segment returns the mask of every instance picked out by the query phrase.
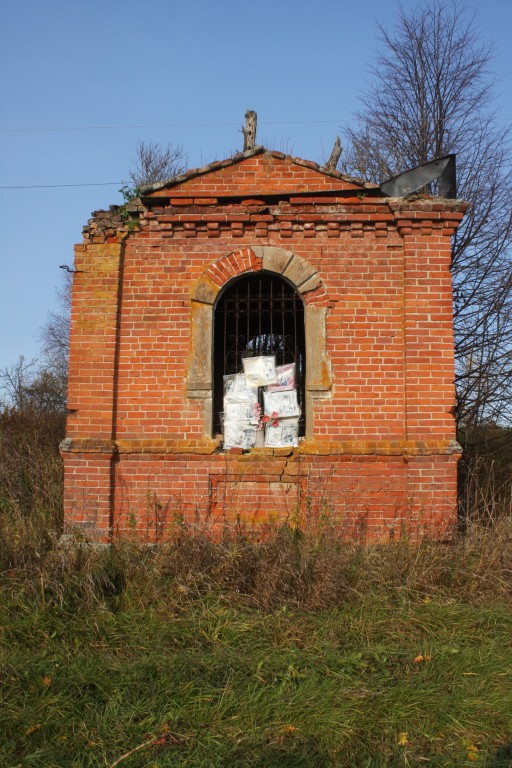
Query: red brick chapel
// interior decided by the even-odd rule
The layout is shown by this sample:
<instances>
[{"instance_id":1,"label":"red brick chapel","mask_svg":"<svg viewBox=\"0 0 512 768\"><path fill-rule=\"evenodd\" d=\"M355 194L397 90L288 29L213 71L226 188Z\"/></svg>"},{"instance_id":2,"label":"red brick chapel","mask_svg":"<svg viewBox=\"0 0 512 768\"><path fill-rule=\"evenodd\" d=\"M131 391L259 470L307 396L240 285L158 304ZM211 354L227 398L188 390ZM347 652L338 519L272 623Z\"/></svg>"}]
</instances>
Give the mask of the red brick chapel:
<instances>
[{"instance_id":1,"label":"red brick chapel","mask_svg":"<svg viewBox=\"0 0 512 768\"><path fill-rule=\"evenodd\" d=\"M132 203L94 213L76 250L72 310L67 436L61 446L65 469L65 520L99 541L134 532L149 541L163 540L179 521L214 531L238 521L252 529L274 523L333 526L344 536L366 541L387 540L403 535L445 537L456 523L456 466L460 454L454 427L454 368L450 242L466 207L459 201L427 196L388 197L378 188L301 159L258 147L147 188Z\"/></svg>"}]
</instances>

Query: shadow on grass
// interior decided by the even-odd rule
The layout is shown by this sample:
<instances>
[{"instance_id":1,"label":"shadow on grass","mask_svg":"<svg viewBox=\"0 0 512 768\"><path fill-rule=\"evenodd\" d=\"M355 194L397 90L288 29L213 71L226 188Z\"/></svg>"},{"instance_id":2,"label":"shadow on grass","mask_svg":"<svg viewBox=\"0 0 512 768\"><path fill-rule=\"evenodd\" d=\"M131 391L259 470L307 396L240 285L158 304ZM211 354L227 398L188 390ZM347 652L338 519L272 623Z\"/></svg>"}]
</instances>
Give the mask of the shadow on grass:
<instances>
[{"instance_id":1,"label":"shadow on grass","mask_svg":"<svg viewBox=\"0 0 512 768\"><path fill-rule=\"evenodd\" d=\"M512 743L500 746L494 755L490 756L485 763L485 768L511 768L512 764Z\"/></svg>"}]
</instances>

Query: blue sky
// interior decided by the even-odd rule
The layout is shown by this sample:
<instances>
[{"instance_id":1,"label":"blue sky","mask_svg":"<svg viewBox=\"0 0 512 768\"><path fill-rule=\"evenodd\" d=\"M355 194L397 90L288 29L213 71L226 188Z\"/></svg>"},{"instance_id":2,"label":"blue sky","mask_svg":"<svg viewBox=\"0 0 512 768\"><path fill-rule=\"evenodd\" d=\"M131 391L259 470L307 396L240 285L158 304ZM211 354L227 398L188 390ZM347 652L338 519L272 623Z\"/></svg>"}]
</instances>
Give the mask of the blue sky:
<instances>
[{"instance_id":1,"label":"blue sky","mask_svg":"<svg viewBox=\"0 0 512 768\"><path fill-rule=\"evenodd\" d=\"M59 265L73 262L73 244L81 241L81 231L92 211L122 201L118 189L128 176L137 140L180 143L187 153L190 168L227 157L242 147L241 125L248 107L258 112L258 142L320 163L328 154L341 127L352 122L358 94L369 78L368 69L377 48L378 20L391 29L398 8L395 0L263 0L253 4L232 0L153 0L149 3L107 0L3 0L0 10L0 200L3 223L0 242L0 369L15 362L20 354L29 359L39 356L38 332L51 310L57 309L56 289L62 280ZM496 40L495 70L501 79L497 90L500 120L512 123L512 3L508 0L480 0L469 5L476 10L483 38ZM410 0L403 0L406 9L416 4Z\"/></svg>"}]
</instances>

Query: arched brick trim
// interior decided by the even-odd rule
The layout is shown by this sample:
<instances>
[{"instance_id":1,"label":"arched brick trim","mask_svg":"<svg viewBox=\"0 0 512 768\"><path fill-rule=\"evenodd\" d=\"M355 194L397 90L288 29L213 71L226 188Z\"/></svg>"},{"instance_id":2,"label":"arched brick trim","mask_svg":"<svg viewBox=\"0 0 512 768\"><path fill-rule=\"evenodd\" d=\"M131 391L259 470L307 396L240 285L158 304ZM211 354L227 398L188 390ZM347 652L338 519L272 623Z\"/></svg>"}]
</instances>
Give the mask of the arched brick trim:
<instances>
[{"instance_id":1,"label":"arched brick trim","mask_svg":"<svg viewBox=\"0 0 512 768\"><path fill-rule=\"evenodd\" d=\"M191 295L191 300L213 305L220 290L229 280L249 271L254 272L264 270L277 273L287 278L302 296L305 304L327 304L328 300L324 285L317 270L306 261L292 252L277 247L255 246L251 248L244 248L228 253L211 264L203 273L194 286Z\"/></svg>"},{"instance_id":2,"label":"arched brick trim","mask_svg":"<svg viewBox=\"0 0 512 768\"><path fill-rule=\"evenodd\" d=\"M191 338L187 382L188 397L204 399L205 403L205 434L210 436L212 413L212 351L213 307L220 291L226 283L244 273L264 270L282 275L293 285L302 296L305 306L306 357L306 437L312 437L313 402L315 398L329 396L331 388L331 367L327 353L326 322L328 299L320 274L306 261L292 252L275 247L255 246L251 248L243 248L228 253L209 265L193 286L191 294Z\"/></svg>"}]
</instances>

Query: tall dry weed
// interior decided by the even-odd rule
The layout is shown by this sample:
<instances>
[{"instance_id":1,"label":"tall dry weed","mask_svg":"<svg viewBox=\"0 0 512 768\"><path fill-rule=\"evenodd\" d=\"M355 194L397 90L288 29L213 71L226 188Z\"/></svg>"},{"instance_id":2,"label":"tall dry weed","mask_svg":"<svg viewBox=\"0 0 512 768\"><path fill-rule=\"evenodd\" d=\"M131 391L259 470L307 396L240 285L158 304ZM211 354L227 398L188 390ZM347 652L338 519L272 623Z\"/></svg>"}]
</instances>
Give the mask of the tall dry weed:
<instances>
[{"instance_id":1,"label":"tall dry weed","mask_svg":"<svg viewBox=\"0 0 512 768\"><path fill-rule=\"evenodd\" d=\"M464 431L460 437L464 445L464 452L459 464L459 512L462 525L477 523L493 527L497 522L512 517L512 429L492 424Z\"/></svg>"},{"instance_id":2,"label":"tall dry weed","mask_svg":"<svg viewBox=\"0 0 512 768\"><path fill-rule=\"evenodd\" d=\"M448 544L425 540L413 543L403 540L389 544L371 545L352 544L332 537L312 537L286 527L277 528L263 541L257 541L236 529L215 540L203 532L185 530L173 540L156 547L149 547L133 541L120 541L110 546L98 547L79 538L66 541L48 549L28 566L13 568L3 587L41 600L67 606L71 610L95 608L117 609L126 600L143 610L149 605L179 606L212 593L267 611L287 607L310 611L333 609L345 605L354 605L376 597L386 603L400 604L434 599L463 602L475 605L498 603L512 607L512 519L501 521L494 529L474 524Z\"/></svg>"},{"instance_id":3,"label":"tall dry weed","mask_svg":"<svg viewBox=\"0 0 512 768\"><path fill-rule=\"evenodd\" d=\"M0 570L7 575L7 583L57 603L73 605L102 604L112 607L127 596L142 603L165 596L176 602L214 590L251 602L266 611L289 604L307 610L325 609L379 595L386 600L430 599L433 595L474 603L498 600L512 605L512 482L507 463L477 454L465 460L460 495L463 526L451 542L441 543L421 539L411 542L405 529L399 540L386 544L365 545L348 539L326 516L325 523L308 528L274 524L258 539L240 522L211 537L208 524L191 526L179 523L159 547L149 547L139 541L120 541L100 549L80 536L62 542L62 466L57 447L63 433L63 418L55 415L4 411L0 416Z\"/></svg>"},{"instance_id":4,"label":"tall dry weed","mask_svg":"<svg viewBox=\"0 0 512 768\"><path fill-rule=\"evenodd\" d=\"M54 545L62 530L63 471L58 446L64 432L64 416L60 414L5 409L0 415L0 568L4 570L29 564Z\"/></svg>"}]
</instances>

